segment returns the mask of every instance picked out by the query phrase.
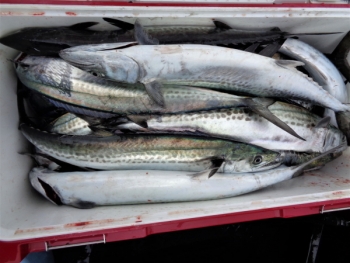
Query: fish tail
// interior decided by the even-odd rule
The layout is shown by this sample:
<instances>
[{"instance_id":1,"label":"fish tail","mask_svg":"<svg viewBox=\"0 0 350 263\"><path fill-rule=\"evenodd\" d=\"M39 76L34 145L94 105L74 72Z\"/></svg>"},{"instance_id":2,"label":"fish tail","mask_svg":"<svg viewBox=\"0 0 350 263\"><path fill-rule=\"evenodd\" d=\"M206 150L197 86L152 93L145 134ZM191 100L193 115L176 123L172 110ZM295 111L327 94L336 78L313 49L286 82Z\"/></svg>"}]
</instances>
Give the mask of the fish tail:
<instances>
[{"instance_id":1,"label":"fish tail","mask_svg":"<svg viewBox=\"0 0 350 263\"><path fill-rule=\"evenodd\" d=\"M336 152L344 150L345 146L344 144L341 144L325 152L298 166L296 166L294 167L295 171L293 175L293 177L296 177L302 174L303 172L307 167L309 165L315 161L320 159L330 154L336 153Z\"/></svg>"}]
</instances>

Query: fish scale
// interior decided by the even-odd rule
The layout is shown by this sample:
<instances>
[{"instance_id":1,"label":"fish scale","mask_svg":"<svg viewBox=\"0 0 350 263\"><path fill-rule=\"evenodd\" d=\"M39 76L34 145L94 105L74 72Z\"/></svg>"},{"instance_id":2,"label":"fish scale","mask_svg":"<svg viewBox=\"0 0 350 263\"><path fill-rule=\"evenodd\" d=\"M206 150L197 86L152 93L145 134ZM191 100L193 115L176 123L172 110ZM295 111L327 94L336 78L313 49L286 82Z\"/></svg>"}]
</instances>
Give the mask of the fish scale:
<instances>
[{"instance_id":1,"label":"fish scale","mask_svg":"<svg viewBox=\"0 0 350 263\"><path fill-rule=\"evenodd\" d=\"M76 112L80 111L73 106L82 107L81 112L82 113L94 116L92 111L96 111L95 116L104 117L111 117L111 115L104 116L101 112L108 113L112 113L121 115L155 113L172 113L237 106L244 105L246 97L240 97L205 89L185 86L175 86L167 85L162 88L162 92L165 100L165 107L161 107L153 102L149 97L143 86L139 84L133 84L131 85L108 80L94 76L71 65L61 59L44 57L26 56L16 67L17 74L23 84L30 88L35 90L48 97L57 101L52 103L58 106Z\"/></svg>"},{"instance_id":2,"label":"fish scale","mask_svg":"<svg viewBox=\"0 0 350 263\"><path fill-rule=\"evenodd\" d=\"M248 143L273 150L291 150L301 152L323 152L341 144L346 140L343 134L332 126L316 128L317 123L321 120L321 118L299 107L281 102L277 102L268 107L270 111L283 121L289 125L299 134L307 140L305 141L299 140L280 129L276 129L274 125L267 121L263 118L247 109L234 108L211 111L205 111L193 113L156 116L149 116L147 119L147 128L143 128L134 123L129 123L121 124L116 127L118 129L152 133L153 132L180 132L199 133L205 135Z\"/></svg>"},{"instance_id":3,"label":"fish scale","mask_svg":"<svg viewBox=\"0 0 350 263\"><path fill-rule=\"evenodd\" d=\"M239 50L206 45L185 44L181 45L135 45L135 43L119 43L117 44L89 45L70 48L61 51L60 56L70 63L84 69L99 73L107 78L128 83L144 83L146 87L153 83L190 85L241 92L262 97L282 97L290 99L299 99L306 100L318 105L338 111L350 111L350 106L343 104L331 95L313 80L295 68L304 64L296 61L278 60Z\"/></svg>"},{"instance_id":4,"label":"fish scale","mask_svg":"<svg viewBox=\"0 0 350 263\"><path fill-rule=\"evenodd\" d=\"M229 172L245 172L268 169L280 165L282 161L280 157L280 153L245 144L214 139L192 138L180 136L139 136L135 135L99 137L93 136L75 136L61 135L42 132L23 124L21 124L21 131L28 140L43 152L57 159L77 166L103 170L122 169L149 169L195 171L199 172L209 169L215 160L223 160L226 164L218 171ZM262 162L254 163L256 156Z\"/></svg>"},{"instance_id":5,"label":"fish scale","mask_svg":"<svg viewBox=\"0 0 350 263\"><path fill-rule=\"evenodd\" d=\"M254 173L232 174L219 173L209 179L207 176L199 174L188 174L187 172L175 171L167 171L167 175L162 171L151 170L125 171L111 171L81 172L57 173L38 166L32 170L29 176L32 186L47 199L53 203L59 205L64 204L73 206L79 208L90 208L101 205L135 204L142 203L156 203L218 199L230 197L250 192L293 178L302 174L304 170L317 167L325 164L334 158L326 158L330 155L338 155L343 145L333 149L296 166L287 167L283 165L277 168L271 170Z\"/></svg>"}]
</instances>

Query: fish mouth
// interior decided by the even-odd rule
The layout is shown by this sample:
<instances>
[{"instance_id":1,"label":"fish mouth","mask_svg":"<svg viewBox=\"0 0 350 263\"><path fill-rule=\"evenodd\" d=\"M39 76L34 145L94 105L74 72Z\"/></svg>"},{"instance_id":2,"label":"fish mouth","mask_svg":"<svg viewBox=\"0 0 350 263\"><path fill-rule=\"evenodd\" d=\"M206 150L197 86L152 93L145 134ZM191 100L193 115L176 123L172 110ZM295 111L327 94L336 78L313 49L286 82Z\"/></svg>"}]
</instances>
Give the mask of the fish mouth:
<instances>
[{"instance_id":1,"label":"fish mouth","mask_svg":"<svg viewBox=\"0 0 350 263\"><path fill-rule=\"evenodd\" d=\"M23 67L23 68L27 67L31 66L30 65L23 62L22 62L28 55L22 52L16 57L16 58L12 60L13 59L9 59L7 60L13 63L14 63L15 70L16 69L17 69L19 65Z\"/></svg>"}]
</instances>

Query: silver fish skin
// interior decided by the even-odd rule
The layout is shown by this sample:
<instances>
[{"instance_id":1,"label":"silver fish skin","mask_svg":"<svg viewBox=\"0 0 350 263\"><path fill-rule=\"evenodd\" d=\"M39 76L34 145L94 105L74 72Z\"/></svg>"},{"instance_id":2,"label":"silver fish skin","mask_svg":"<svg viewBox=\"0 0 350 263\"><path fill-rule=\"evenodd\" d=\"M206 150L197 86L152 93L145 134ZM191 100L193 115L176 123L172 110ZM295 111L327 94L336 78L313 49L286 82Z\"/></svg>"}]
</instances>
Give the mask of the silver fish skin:
<instances>
[{"instance_id":1,"label":"silver fish skin","mask_svg":"<svg viewBox=\"0 0 350 263\"><path fill-rule=\"evenodd\" d=\"M97 206L149 203L195 201L226 198L235 196L254 191L292 178L301 175L306 168L312 163L328 154L335 152L337 150L333 149L309 161L297 166L285 167L284 165L274 169L254 173L236 174L219 173L208 179L208 177L203 175L192 175L185 172L175 171L166 171L148 170L144 170L84 172L56 173L40 167L32 169L29 176L32 186L40 193L51 202L58 205L64 204L80 208L91 208Z\"/></svg>"},{"instance_id":2,"label":"silver fish skin","mask_svg":"<svg viewBox=\"0 0 350 263\"><path fill-rule=\"evenodd\" d=\"M302 41L295 39L289 38L284 42L279 51L284 54L288 56L304 63L304 68L308 71L312 78L316 81L330 94L341 102L344 103L348 103L348 93L342 77L337 69L330 60L319 51L310 45ZM338 128L337 122L334 111L326 108L324 116L331 116L331 124Z\"/></svg>"},{"instance_id":3,"label":"silver fish skin","mask_svg":"<svg viewBox=\"0 0 350 263\"><path fill-rule=\"evenodd\" d=\"M245 144L232 142L221 140L176 136L112 136L104 137L82 136L73 136L45 133L30 127L25 124L21 124L20 128L24 136L35 146L45 153L59 160L76 166L102 170L129 169L175 170L200 172L205 170L214 168L220 172L236 173L257 171L268 169L279 166L282 161L280 153Z\"/></svg>"},{"instance_id":4,"label":"silver fish skin","mask_svg":"<svg viewBox=\"0 0 350 263\"><path fill-rule=\"evenodd\" d=\"M307 141L300 140L278 128L258 115L247 110L238 108L199 112L193 113L156 116L150 116L146 118L148 128L144 128L134 123L130 123L120 124L116 129L144 132L185 132L200 133L204 135L238 141L258 146L272 150L287 150L302 152L317 152L322 153L343 143L346 139L342 132L332 126L320 127L316 127L321 120L321 118L300 107L282 102L276 102L268 107L271 112L291 127Z\"/></svg>"},{"instance_id":5,"label":"silver fish skin","mask_svg":"<svg viewBox=\"0 0 350 263\"><path fill-rule=\"evenodd\" d=\"M116 115L169 113L186 112L240 106L245 106L248 97L237 96L200 88L184 86L176 86L168 85L161 88L165 103L164 107L159 106L150 99L147 93L142 85L120 83L104 79L93 75L71 65L61 59L57 58L26 56L16 65L16 69L17 75L23 84L29 88L37 91L50 98L55 105L65 108L76 113L85 114L92 116L108 118ZM80 110L75 108L80 106Z\"/></svg>"},{"instance_id":6,"label":"silver fish skin","mask_svg":"<svg viewBox=\"0 0 350 263\"><path fill-rule=\"evenodd\" d=\"M127 83L143 83L146 88L156 83L190 85L216 89L227 90L264 97L284 97L290 99L299 99L309 101L315 104L337 111L350 111L350 106L343 104L306 75L299 71L294 67L304 65L304 63L295 61L277 60L248 52L228 48L203 45L136 45L132 42L124 43L80 46L62 50L59 55L71 64L83 69L99 73L108 78Z\"/></svg>"},{"instance_id":7,"label":"silver fish skin","mask_svg":"<svg viewBox=\"0 0 350 263\"><path fill-rule=\"evenodd\" d=\"M81 118L80 118L75 115L71 113L67 113L58 118L49 125L50 126L50 130L48 130L52 133L56 133L70 135L88 135L93 133L93 132L89 127L89 123Z\"/></svg>"}]
</instances>

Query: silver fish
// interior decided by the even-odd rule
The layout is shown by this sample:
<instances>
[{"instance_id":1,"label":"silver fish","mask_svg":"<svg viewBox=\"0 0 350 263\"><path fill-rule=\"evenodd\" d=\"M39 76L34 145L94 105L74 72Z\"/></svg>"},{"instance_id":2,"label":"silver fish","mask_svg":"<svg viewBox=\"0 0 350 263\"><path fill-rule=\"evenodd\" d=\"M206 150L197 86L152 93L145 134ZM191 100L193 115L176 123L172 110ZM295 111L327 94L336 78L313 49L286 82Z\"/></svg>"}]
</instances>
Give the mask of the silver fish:
<instances>
[{"instance_id":1,"label":"silver fish","mask_svg":"<svg viewBox=\"0 0 350 263\"><path fill-rule=\"evenodd\" d=\"M300 61L278 60L239 50L205 45L136 45L132 42L127 43L88 45L70 48L61 51L60 56L70 63L85 70L96 72L108 78L127 83L143 83L148 93L156 97L160 94L154 94L157 86L164 84L175 84L197 86L239 92L264 97L284 97L290 99L301 99L337 111L350 111L350 106L343 104L306 75L294 68L305 64Z\"/></svg>"},{"instance_id":2,"label":"silver fish","mask_svg":"<svg viewBox=\"0 0 350 263\"><path fill-rule=\"evenodd\" d=\"M348 102L348 94L347 89L344 83L343 79L338 70L329 59L316 49L304 42L299 40L290 38L285 41L281 47L279 51L284 54L288 56L304 63L304 66L314 80L318 82L327 92L344 104ZM338 127L334 111L326 108L324 116L331 116L331 124Z\"/></svg>"},{"instance_id":3,"label":"silver fish","mask_svg":"<svg viewBox=\"0 0 350 263\"><path fill-rule=\"evenodd\" d=\"M24 136L35 146L45 153L61 161L77 166L103 170L124 169L148 169L193 171L198 172L209 169L208 171L209 177L217 171L231 173L250 172L268 169L279 166L283 160L282 159L280 153L241 143L236 143L222 140L177 136L143 136L127 135L102 137L86 136L72 136L47 133L32 128L25 124L21 124L20 128Z\"/></svg>"},{"instance_id":4,"label":"silver fish","mask_svg":"<svg viewBox=\"0 0 350 263\"><path fill-rule=\"evenodd\" d=\"M24 57L20 56L16 59L16 71L19 78L26 86L39 92L50 98L51 102L58 107L62 107L71 112L95 117L108 118L118 115L127 116L132 119L131 115L136 114L173 113L185 112L242 106L249 107L252 111L256 112L294 136L301 138L287 125L271 114L265 106L271 104L270 100L262 98L257 98L241 97L199 88L184 86L175 86L169 85L160 87L158 91L163 95L164 102L161 106L150 99L142 85L138 84L127 84L119 83L94 76L79 69L67 63L60 59L54 58L27 56Z\"/></svg>"},{"instance_id":5,"label":"silver fish","mask_svg":"<svg viewBox=\"0 0 350 263\"><path fill-rule=\"evenodd\" d=\"M53 133L56 133L70 135L85 135L92 134L93 132L89 127L89 123L83 119L78 117L75 115L71 113L67 113L58 118L49 125L51 127L49 131Z\"/></svg>"},{"instance_id":6,"label":"silver fish","mask_svg":"<svg viewBox=\"0 0 350 263\"><path fill-rule=\"evenodd\" d=\"M103 205L112 205L169 202L176 202L218 199L231 197L254 191L292 178L301 175L305 169L310 168L310 163L327 155L339 150L339 146L301 165L288 167L282 166L271 170L254 173L238 174L217 174L210 179L206 176L202 174L191 175L185 172L173 171L158 171L154 170L124 171L75 172L65 173L56 173L43 168L35 168L29 173L30 181L33 187L53 204L60 205L64 204L80 208L90 208Z\"/></svg>"},{"instance_id":7,"label":"silver fish","mask_svg":"<svg viewBox=\"0 0 350 263\"><path fill-rule=\"evenodd\" d=\"M238 108L199 112L184 114L163 115L161 116L156 115L145 117L147 124L147 128L144 128L134 123L128 123L117 125L116 129L144 132L183 132L198 133L210 136L243 142L255 145L272 150L289 150L301 152L324 152L343 143L346 139L342 132L335 128L328 125L327 118L323 119L315 115L300 107L281 102L276 102L268 107L271 112L294 129L299 134L307 141L299 140L279 129L258 115L243 109Z\"/></svg>"}]
</instances>

